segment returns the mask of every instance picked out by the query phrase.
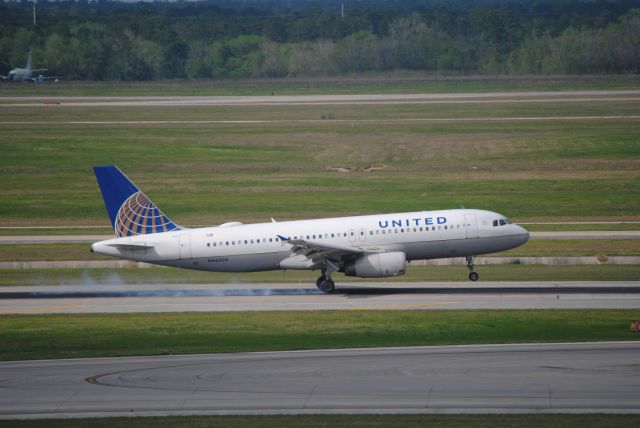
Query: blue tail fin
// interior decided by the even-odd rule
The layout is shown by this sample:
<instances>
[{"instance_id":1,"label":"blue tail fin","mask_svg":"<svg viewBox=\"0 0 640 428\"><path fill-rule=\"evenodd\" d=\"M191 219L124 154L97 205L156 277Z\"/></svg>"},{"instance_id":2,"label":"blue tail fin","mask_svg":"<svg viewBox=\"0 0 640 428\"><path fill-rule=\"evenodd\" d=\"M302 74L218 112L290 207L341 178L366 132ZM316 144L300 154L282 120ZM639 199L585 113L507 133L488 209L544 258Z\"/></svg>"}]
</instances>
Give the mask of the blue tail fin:
<instances>
[{"instance_id":1,"label":"blue tail fin","mask_svg":"<svg viewBox=\"0 0 640 428\"><path fill-rule=\"evenodd\" d=\"M97 166L93 168L116 236L120 237L164 232L182 229L174 223L151 201L114 165L108 166Z\"/></svg>"}]
</instances>

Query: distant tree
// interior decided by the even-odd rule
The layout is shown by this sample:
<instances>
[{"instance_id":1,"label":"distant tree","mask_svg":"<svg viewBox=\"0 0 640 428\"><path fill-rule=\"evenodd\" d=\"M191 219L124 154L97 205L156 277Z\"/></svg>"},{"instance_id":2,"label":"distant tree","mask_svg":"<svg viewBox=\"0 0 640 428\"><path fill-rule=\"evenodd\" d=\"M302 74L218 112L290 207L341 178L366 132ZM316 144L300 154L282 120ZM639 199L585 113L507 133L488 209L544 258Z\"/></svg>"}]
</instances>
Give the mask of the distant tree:
<instances>
[{"instance_id":1,"label":"distant tree","mask_svg":"<svg viewBox=\"0 0 640 428\"><path fill-rule=\"evenodd\" d=\"M304 42L292 45L289 63L289 74L293 76L307 75L311 76L325 74L333 74L338 71L332 59L333 52L335 48L335 44L331 41L327 40L319 40L312 42Z\"/></svg>"},{"instance_id":2,"label":"distant tree","mask_svg":"<svg viewBox=\"0 0 640 428\"><path fill-rule=\"evenodd\" d=\"M214 43L212 47L211 54L212 73L214 77L260 77L262 64L264 60L264 55L261 49L261 40L259 36L251 35L242 35L232 38L228 38Z\"/></svg>"}]
</instances>

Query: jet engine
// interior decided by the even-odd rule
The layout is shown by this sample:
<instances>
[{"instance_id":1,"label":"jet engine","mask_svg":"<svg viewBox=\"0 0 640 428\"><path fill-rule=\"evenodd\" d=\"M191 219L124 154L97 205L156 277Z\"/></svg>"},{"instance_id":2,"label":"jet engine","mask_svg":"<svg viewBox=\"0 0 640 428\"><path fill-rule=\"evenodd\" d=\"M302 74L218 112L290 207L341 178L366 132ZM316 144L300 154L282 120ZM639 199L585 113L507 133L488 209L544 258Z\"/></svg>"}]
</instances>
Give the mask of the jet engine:
<instances>
[{"instance_id":1,"label":"jet engine","mask_svg":"<svg viewBox=\"0 0 640 428\"><path fill-rule=\"evenodd\" d=\"M389 252L385 253L372 254L360 257L351 262L346 263L344 267L344 272L346 276L354 276L366 278L378 278L403 275L405 273L406 261L406 257L404 252Z\"/></svg>"}]
</instances>

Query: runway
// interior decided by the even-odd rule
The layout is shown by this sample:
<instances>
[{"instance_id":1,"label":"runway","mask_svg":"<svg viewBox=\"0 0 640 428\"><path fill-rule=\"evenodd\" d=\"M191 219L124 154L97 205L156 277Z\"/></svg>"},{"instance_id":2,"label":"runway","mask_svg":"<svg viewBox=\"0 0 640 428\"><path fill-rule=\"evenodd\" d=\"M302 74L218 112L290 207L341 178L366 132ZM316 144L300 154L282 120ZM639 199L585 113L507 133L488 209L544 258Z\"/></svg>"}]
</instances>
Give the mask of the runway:
<instances>
[{"instance_id":1,"label":"runway","mask_svg":"<svg viewBox=\"0 0 640 428\"><path fill-rule=\"evenodd\" d=\"M640 341L567 344L484 345L329 350L197 355L10 362L0 363L0 419L66 417L213 414L334 413L515 413L594 412L638 413L637 397L640 392L640 372L637 368Z\"/></svg>"},{"instance_id":2,"label":"runway","mask_svg":"<svg viewBox=\"0 0 640 428\"><path fill-rule=\"evenodd\" d=\"M327 296L310 284L283 283L267 284L112 284L0 287L0 314L73 313L189 312L242 311L374 310L435 310L472 309L640 309L640 281L591 281L587 282L443 282L415 282L411 283L369 282L338 283L336 293Z\"/></svg>"},{"instance_id":3,"label":"runway","mask_svg":"<svg viewBox=\"0 0 640 428\"><path fill-rule=\"evenodd\" d=\"M403 104L484 103L577 102L639 102L640 90L594 90L592 91L527 91L482 93L410 94L336 94L241 96L160 96L72 97L56 96L44 97L40 96L26 97L0 97L0 107L42 107L46 108L67 107L156 107L179 106L229 106L322 105Z\"/></svg>"}]
</instances>

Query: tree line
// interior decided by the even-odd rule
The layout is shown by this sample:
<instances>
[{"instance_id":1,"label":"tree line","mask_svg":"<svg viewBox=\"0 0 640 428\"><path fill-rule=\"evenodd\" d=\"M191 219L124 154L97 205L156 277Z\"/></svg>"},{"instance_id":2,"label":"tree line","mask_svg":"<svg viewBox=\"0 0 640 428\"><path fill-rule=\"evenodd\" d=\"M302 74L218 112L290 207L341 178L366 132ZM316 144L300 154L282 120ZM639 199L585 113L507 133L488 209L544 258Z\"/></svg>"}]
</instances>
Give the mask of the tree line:
<instances>
[{"instance_id":1,"label":"tree line","mask_svg":"<svg viewBox=\"0 0 640 428\"><path fill-rule=\"evenodd\" d=\"M121 3L104 0L94 2L80 1L38 2L37 24L32 23L32 3L24 1L0 3L0 71L24 65L29 48L33 50L34 67L47 67L52 74L85 80L130 80L271 77L332 75L355 72L407 69L437 73L492 74L500 73L537 74L640 73L640 1L521 0L512 2L463 0L446 2L410 0L382 1L364 0L347 2L344 18L338 1L319 2L298 0L264 2L223 0L192 2Z\"/></svg>"}]
</instances>

